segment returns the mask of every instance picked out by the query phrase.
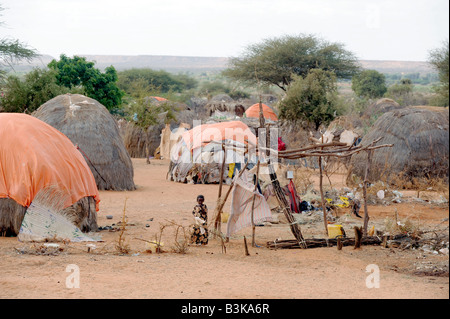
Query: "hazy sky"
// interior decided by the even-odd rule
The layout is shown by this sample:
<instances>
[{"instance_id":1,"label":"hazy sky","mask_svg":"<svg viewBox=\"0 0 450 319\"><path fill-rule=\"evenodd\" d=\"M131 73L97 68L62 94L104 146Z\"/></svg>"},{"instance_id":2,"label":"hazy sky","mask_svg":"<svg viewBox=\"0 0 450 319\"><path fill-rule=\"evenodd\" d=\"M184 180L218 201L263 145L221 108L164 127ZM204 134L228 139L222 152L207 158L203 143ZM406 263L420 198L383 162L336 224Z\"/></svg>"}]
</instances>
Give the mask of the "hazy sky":
<instances>
[{"instance_id":1,"label":"hazy sky","mask_svg":"<svg viewBox=\"0 0 450 319\"><path fill-rule=\"evenodd\" d=\"M0 28L0 38L11 38L18 39L34 48L40 53L58 57L62 52L70 56L87 54L110 55L167 55L228 57L241 55L247 45L259 42L264 39L287 35L314 34L328 41L342 43L361 60L386 60L427 61L429 50L442 46L442 42L449 38L449 0L443 0L243 0L68 0L0 0L4 10L0 19L4 23Z\"/></svg>"}]
</instances>

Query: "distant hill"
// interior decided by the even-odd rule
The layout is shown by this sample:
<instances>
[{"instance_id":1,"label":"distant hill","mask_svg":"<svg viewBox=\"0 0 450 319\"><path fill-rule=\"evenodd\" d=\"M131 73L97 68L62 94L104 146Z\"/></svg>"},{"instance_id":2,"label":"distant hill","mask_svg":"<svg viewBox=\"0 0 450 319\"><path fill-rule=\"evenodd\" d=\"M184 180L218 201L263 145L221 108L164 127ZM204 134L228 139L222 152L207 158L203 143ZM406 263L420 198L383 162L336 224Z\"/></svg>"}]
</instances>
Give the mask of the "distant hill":
<instances>
[{"instance_id":1,"label":"distant hill","mask_svg":"<svg viewBox=\"0 0 450 319\"><path fill-rule=\"evenodd\" d=\"M148 55L81 55L79 56L84 56L89 61L96 61L96 68L103 69L112 65L119 71L134 68L149 68L157 70L165 70L169 72L191 72L196 73L210 71L219 71L226 68L229 59L225 57L200 57L178 56ZM436 73L428 62L416 61L388 61L366 60L361 60L360 63L363 68L376 70L382 73L419 73L423 74L430 73ZM44 67L54 58L48 55L43 55L35 59L30 63L22 63L16 66L14 70L23 72L29 70L33 67Z\"/></svg>"},{"instance_id":2,"label":"distant hill","mask_svg":"<svg viewBox=\"0 0 450 319\"><path fill-rule=\"evenodd\" d=\"M404 74L413 73L419 73L423 74L430 73L437 73L432 67L429 63L425 62L415 61L387 61L365 60L360 61L361 66L365 69L369 69L376 70L381 73L406 73Z\"/></svg>"}]
</instances>

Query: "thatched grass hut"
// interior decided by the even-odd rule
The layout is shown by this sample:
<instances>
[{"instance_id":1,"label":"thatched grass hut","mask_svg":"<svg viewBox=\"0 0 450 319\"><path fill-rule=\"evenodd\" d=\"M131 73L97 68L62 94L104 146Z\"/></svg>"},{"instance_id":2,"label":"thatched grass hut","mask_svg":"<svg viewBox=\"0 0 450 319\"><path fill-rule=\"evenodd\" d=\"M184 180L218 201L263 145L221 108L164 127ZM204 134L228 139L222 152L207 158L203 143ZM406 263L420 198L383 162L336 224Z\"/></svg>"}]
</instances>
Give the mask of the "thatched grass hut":
<instances>
[{"instance_id":1,"label":"thatched grass hut","mask_svg":"<svg viewBox=\"0 0 450 319\"><path fill-rule=\"evenodd\" d=\"M382 98L377 100L368 106L361 117L369 119L371 118L378 117L385 113L398 109L400 109L405 108L400 105L400 104L393 100L388 98Z\"/></svg>"},{"instance_id":2,"label":"thatched grass hut","mask_svg":"<svg viewBox=\"0 0 450 319\"><path fill-rule=\"evenodd\" d=\"M84 158L67 137L49 125L29 115L12 113L0 113L0 236L10 236L18 234L26 211L37 193L45 188L56 186L62 191L68 194L67 200L64 204L64 214L67 214L83 232L97 231L97 213L99 200L98 191L94 178Z\"/></svg>"},{"instance_id":3,"label":"thatched grass hut","mask_svg":"<svg viewBox=\"0 0 450 319\"><path fill-rule=\"evenodd\" d=\"M84 156L95 178L99 190L135 190L135 185L133 180L134 172L130 156L125 148L116 122L105 106L93 99L79 94L65 94L56 97L43 104L33 114L33 116L47 123L63 133L71 140L74 145L77 145Z\"/></svg>"},{"instance_id":4,"label":"thatched grass hut","mask_svg":"<svg viewBox=\"0 0 450 319\"><path fill-rule=\"evenodd\" d=\"M390 182L400 178L411 181L415 178L431 178L436 177L448 179L449 157L449 108L442 108L437 111L424 108L406 108L395 110L384 114L376 121L370 131L363 138L360 144L364 145L380 137L378 144L395 144L389 148L382 148L374 151L369 176L370 181L384 180ZM367 161L367 155L363 153L352 155L349 179L353 174L363 179Z\"/></svg>"}]
</instances>

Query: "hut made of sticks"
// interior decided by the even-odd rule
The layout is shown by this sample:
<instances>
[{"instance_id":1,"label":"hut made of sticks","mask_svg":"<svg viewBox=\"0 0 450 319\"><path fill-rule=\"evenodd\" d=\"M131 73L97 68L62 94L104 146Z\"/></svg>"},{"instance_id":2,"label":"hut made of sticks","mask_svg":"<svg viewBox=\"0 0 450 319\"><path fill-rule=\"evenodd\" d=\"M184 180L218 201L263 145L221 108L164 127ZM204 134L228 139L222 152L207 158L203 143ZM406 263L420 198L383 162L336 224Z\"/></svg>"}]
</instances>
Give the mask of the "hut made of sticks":
<instances>
[{"instance_id":1,"label":"hut made of sticks","mask_svg":"<svg viewBox=\"0 0 450 319\"><path fill-rule=\"evenodd\" d=\"M371 129L363 138L361 142L362 145L375 139L381 138L380 143L393 144L392 148L384 148L373 154L372 165L369 177L369 181L383 180L389 182L396 178L400 177L410 181L414 178L423 178L442 177L448 179L449 143L449 108L443 108L439 110L422 108L404 108L385 113L376 121ZM349 182L356 176L362 178L364 174L367 154L361 154L352 155L349 171Z\"/></svg>"},{"instance_id":2,"label":"hut made of sticks","mask_svg":"<svg viewBox=\"0 0 450 319\"><path fill-rule=\"evenodd\" d=\"M33 116L45 122L65 134L79 149L85 158L95 178L99 190L133 190L136 188L133 180L134 174L133 167L130 156L126 150L116 122L105 106L93 99L79 94L64 94L56 97L43 104L33 114Z\"/></svg>"}]
</instances>

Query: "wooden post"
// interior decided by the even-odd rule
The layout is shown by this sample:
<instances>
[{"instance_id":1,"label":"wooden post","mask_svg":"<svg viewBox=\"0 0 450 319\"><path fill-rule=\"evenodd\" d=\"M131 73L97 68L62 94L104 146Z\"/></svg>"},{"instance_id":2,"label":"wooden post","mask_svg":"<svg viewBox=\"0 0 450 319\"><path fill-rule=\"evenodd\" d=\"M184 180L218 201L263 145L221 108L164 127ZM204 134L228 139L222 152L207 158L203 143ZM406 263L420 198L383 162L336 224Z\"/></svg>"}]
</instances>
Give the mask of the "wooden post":
<instances>
[{"instance_id":1,"label":"wooden post","mask_svg":"<svg viewBox=\"0 0 450 319\"><path fill-rule=\"evenodd\" d=\"M322 163L322 158L323 157L319 156L319 168L320 174L319 185L321 198L321 202L322 206L324 223L325 229L325 233L327 236L328 238L328 231L327 214L324 196L323 189L323 182Z\"/></svg>"},{"instance_id":2,"label":"wooden post","mask_svg":"<svg viewBox=\"0 0 450 319\"><path fill-rule=\"evenodd\" d=\"M321 198L321 202L322 206L324 223L325 229L325 233L328 238L328 232L327 213L326 208L324 195L323 192L323 180L322 161L322 157L320 156L318 157L319 163L319 171L320 175L319 182L319 186ZM322 137L322 145L323 143L323 135ZM321 150L323 150L323 147L321 147Z\"/></svg>"},{"instance_id":3,"label":"wooden post","mask_svg":"<svg viewBox=\"0 0 450 319\"><path fill-rule=\"evenodd\" d=\"M226 153L224 143L222 140L222 149L224 153L224 157L222 163L220 171L219 191L218 196L220 198L222 194L223 178L224 169L226 158Z\"/></svg>"},{"instance_id":4,"label":"wooden post","mask_svg":"<svg viewBox=\"0 0 450 319\"><path fill-rule=\"evenodd\" d=\"M245 254L246 256L250 256L248 249L246 237L244 235L244 242Z\"/></svg>"},{"instance_id":5,"label":"wooden post","mask_svg":"<svg viewBox=\"0 0 450 319\"><path fill-rule=\"evenodd\" d=\"M369 171L371 164L372 154L372 150L369 150L367 154L368 154L368 158L363 185L364 210L365 212L364 219L363 232L363 236L367 236L367 229L368 227L369 217L367 205L367 188Z\"/></svg>"},{"instance_id":6,"label":"wooden post","mask_svg":"<svg viewBox=\"0 0 450 319\"><path fill-rule=\"evenodd\" d=\"M357 249L361 247L361 245L363 234L362 228L360 227L355 226L354 228L355 232L355 240L354 249Z\"/></svg>"},{"instance_id":7,"label":"wooden post","mask_svg":"<svg viewBox=\"0 0 450 319\"><path fill-rule=\"evenodd\" d=\"M255 204L256 194L253 195L252 206L251 216L252 226L252 247L255 247L255 230L254 213L254 208ZM260 160L258 158L257 167L256 178L255 182L254 191L255 193L257 191L257 187L259 178Z\"/></svg>"},{"instance_id":8,"label":"wooden post","mask_svg":"<svg viewBox=\"0 0 450 319\"><path fill-rule=\"evenodd\" d=\"M222 195L223 179L224 167L225 165L226 153L224 145L224 143L222 140L222 149L224 153L224 155L220 171L219 191L218 194L218 201L220 201ZM221 220L222 210L219 210L218 212L218 216L216 219L215 228L220 231L221 227ZM214 237L218 236L217 235L217 233L215 233Z\"/></svg>"}]
</instances>

